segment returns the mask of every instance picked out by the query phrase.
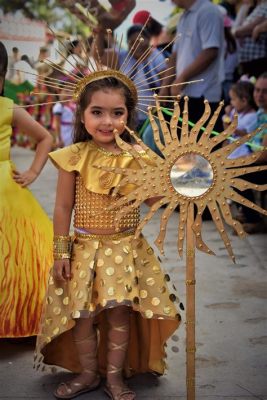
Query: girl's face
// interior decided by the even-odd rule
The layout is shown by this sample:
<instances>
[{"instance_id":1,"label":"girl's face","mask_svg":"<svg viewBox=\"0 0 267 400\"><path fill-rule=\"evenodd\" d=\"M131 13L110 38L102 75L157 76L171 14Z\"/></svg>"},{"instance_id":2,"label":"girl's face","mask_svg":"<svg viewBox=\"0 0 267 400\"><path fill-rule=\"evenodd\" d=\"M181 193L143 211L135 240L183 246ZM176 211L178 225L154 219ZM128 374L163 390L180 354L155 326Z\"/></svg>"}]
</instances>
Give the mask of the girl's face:
<instances>
[{"instance_id":1,"label":"girl's face","mask_svg":"<svg viewBox=\"0 0 267 400\"><path fill-rule=\"evenodd\" d=\"M237 112L241 112L245 111L248 106L248 102L246 98L244 98L238 97L236 93L232 90L230 90L229 93L231 104L235 109Z\"/></svg>"},{"instance_id":2,"label":"girl's face","mask_svg":"<svg viewBox=\"0 0 267 400\"><path fill-rule=\"evenodd\" d=\"M114 129L117 129L119 135L123 133L125 129L121 121L123 121L126 125L128 117L128 111L125 104L125 97L120 89L107 89L103 90L94 91L90 102L86 108L83 115L83 122L87 131L92 137L95 143L107 149L113 148L115 141Z\"/></svg>"}]
</instances>

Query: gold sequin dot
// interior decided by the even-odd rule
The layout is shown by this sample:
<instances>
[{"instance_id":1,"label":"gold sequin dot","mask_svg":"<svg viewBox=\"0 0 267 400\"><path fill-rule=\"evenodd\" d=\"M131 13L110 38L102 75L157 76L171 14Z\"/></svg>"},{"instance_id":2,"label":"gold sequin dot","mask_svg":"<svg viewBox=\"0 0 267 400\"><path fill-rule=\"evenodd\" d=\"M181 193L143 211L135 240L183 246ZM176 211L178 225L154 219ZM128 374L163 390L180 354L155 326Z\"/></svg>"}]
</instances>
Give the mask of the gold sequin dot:
<instances>
[{"instance_id":1,"label":"gold sequin dot","mask_svg":"<svg viewBox=\"0 0 267 400\"><path fill-rule=\"evenodd\" d=\"M90 253L88 252L84 252L83 255L83 259L88 259L90 257Z\"/></svg>"},{"instance_id":2,"label":"gold sequin dot","mask_svg":"<svg viewBox=\"0 0 267 400\"><path fill-rule=\"evenodd\" d=\"M108 267L106 270L106 274L109 276L115 275L114 274L115 271L113 267Z\"/></svg>"},{"instance_id":3,"label":"gold sequin dot","mask_svg":"<svg viewBox=\"0 0 267 400\"><path fill-rule=\"evenodd\" d=\"M54 280L52 276L50 276L48 282L49 285L53 285L54 284Z\"/></svg>"},{"instance_id":4,"label":"gold sequin dot","mask_svg":"<svg viewBox=\"0 0 267 400\"><path fill-rule=\"evenodd\" d=\"M109 287L107 293L108 291L108 295L111 296L115 295L115 288L113 287Z\"/></svg>"},{"instance_id":5,"label":"gold sequin dot","mask_svg":"<svg viewBox=\"0 0 267 400\"><path fill-rule=\"evenodd\" d=\"M65 297L63 300L63 304L66 305L70 304L69 303L69 297Z\"/></svg>"},{"instance_id":6,"label":"gold sequin dot","mask_svg":"<svg viewBox=\"0 0 267 400\"><path fill-rule=\"evenodd\" d=\"M115 263L117 264L121 264L123 260L123 257L121 256L116 256L115 259Z\"/></svg>"},{"instance_id":7,"label":"gold sequin dot","mask_svg":"<svg viewBox=\"0 0 267 400\"><path fill-rule=\"evenodd\" d=\"M158 306L160 303L160 299L157 297L153 297L155 298L152 298L151 302L153 306Z\"/></svg>"},{"instance_id":8,"label":"gold sequin dot","mask_svg":"<svg viewBox=\"0 0 267 400\"><path fill-rule=\"evenodd\" d=\"M119 284L123 283L123 277L122 276L118 276L116 279L116 282Z\"/></svg>"},{"instance_id":9,"label":"gold sequin dot","mask_svg":"<svg viewBox=\"0 0 267 400\"><path fill-rule=\"evenodd\" d=\"M167 287L163 286L159 288L159 292L162 294L166 292L166 288Z\"/></svg>"},{"instance_id":10,"label":"gold sequin dot","mask_svg":"<svg viewBox=\"0 0 267 400\"><path fill-rule=\"evenodd\" d=\"M153 311L148 309L148 310L145 311L145 314L146 318L152 318L153 316Z\"/></svg>"},{"instance_id":11,"label":"gold sequin dot","mask_svg":"<svg viewBox=\"0 0 267 400\"><path fill-rule=\"evenodd\" d=\"M163 309L164 314L170 314L171 310L171 307L169 306L165 306Z\"/></svg>"},{"instance_id":12,"label":"gold sequin dot","mask_svg":"<svg viewBox=\"0 0 267 400\"><path fill-rule=\"evenodd\" d=\"M97 262L97 267L102 267L104 264L104 260L102 259L98 259Z\"/></svg>"},{"instance_id":13,"label":"gold sequin dot","mask_svg":"<svg viewBox=\"0 0 267 400\"><path fill-rule=\"evenodd\" d=\"M146 290L141 290L140 292L140 296L143 300L144 299L146 298L148 294Z\"/></svg>"},{"instance_id":14,"label":"gold sequin dot","mask_svg":"<svg viewBox=\"0 0 267 400\"><path fill-rule=\"evenodd\" d=\"M66 324L68 320L66 316L65 316L61 318L61 323L62 325L66 325Z\"/></svg>"},{"instance_id":15,"label":"gold sequin dot","mask_svg":"<svg viewBox=\"0 0 267 400\"><path fill-rule=\"evenodd\" d=\"M124 246L123 248L123 252L127 254L131 253L130 252L130 247L128 246Z\"/></svg>"},{"instance_id":16,"label":"gold sequin dot","mask_svg":"<svg viewBox=\"0 0 267 400\"><path fill-rule=\"evenodd\" d=\"M58 334L60 330L59 327L56 327L53 331L53 335L57 335Z\"/></svg>"},{"instance_id":17,"label":"gold sequin dot","mask_svg":"<svg viewBox=\"0 0 267 400\"><path fill-rule=\"evenodd\" d=\"M152 268L152 269L155 274L159 274L161 269L160 270L160 266L156 265L155 264Z\"/></svg>"},{"instance_id":18,"label":"gold sequin dot","mask_svg":"<svg viewBox=\"0 0 267 400\"><path fill-rule=\"evenodd\" d=\"M89 305L89 311L91 312L95 311L96 307L95 304L91 303Z\"/></svg>"},{"instance_id":19,"label":"gold sequin dot","mask_svg":"<svg viewBox=\"0 0 267 400\"><path fill-rule=\"evenodd\" d=\"M46 343L50 343L51 341L51 337L47 336L45 340Z\"/></svg>"},{"instance_id":20,"label":"gold sequin dot","mask_svg":"<svg viewBox=\"0 0 267 400\"><path fill-rule=\"evenodd\" d=\"M98 241L94 241L93 244L94 249L98 249L99 245L99 242Z\"/></svg>"},{"instance_id":21,"label":"gold sequin dot","mask_svg":"<svg viewBox=\"0 0 267 400\"><path fill-rule=\"evenodd\" d=\"M146 280L146 284L149 286L153 286L155 283L155 282L154 278L147 278Z\"/></svg>"},{"instance_id":22,"label":"gold sequin dot","mask_svg":"<svg viewBox=\"0 0 267 400\"><path fill-rule=\"evenodd\" d=\"M104 298L101 303L103 305L101 306L106 306L107 302L106 298L105 300Z\"/></svg>"},{"instance_id":23,"label":"gold sequin dot","mask_svg":"<svg viewBox=\"0 0 267 400\"><path fill-rule=\"evenodd\" d=\"M120 240L113 240L112 243L116 245L116 244L120 244Z\"/></svg>"},{"instance_id":24,"label":"gold sequin dot","mask_svg":"<svg viewBox=\"0 0 267 400\"><path fill-rule=\"evenodd\" d=\"M52 318L46 318L45 322L46 324L47 325L51 325L53 321Z\"/></svg>"},{"instance_id":25,"label":"gold sequin dot","mask_svg":"<svg viewBox=\"0 0 267 400\"><path fill-rule=\"evenodd\" d=\"M112 249L111 248L107 248L104 253L107 257L108 256L112 255Z\"/></svg>"},{"instance_id":26,"label":"gold sequin dot","mask_svg":"<svg viewBox=\"0 0 267 400\"><path fill-rule=\"evenodd\" d=\"M132 252L133 256L133 258L137 258L138 256L137 252L135 251L137 250L133 250Z\"/></svg>"},{"instance_id":27,"label":"gold sequin dot","mask_svg":"<svg viewBox=\"0 0 267 400\"><path fill-rule=\"evenodd\" d=\"M81 262L77 262L76 265L75 269L76 268L78 270L79 270L82 264Z\"/></svg>"},{"instance_id":28,"label":"gold sequin dot","mask_svg":"<svg viewBox=\"0 0 267 400\"><path fill-rule=\"evenodd\" d=\"M47 305L48 304L52 304L53 302L53 298L50 296L48 296L46 300Z\"/></svg>"},{"instance_id":29,"label":"gold sequin dot","mask_svg":"<svg viewBox=\"0 0 267 400\"><path fill-rule=\"evenodd\" d=\"M122 303L124 300L125 299L124 296L120 295L118 296L117 297L117 301L118 303Z\"/></svg>"},{"instance_id":30,"label":"gold sequin dot","mask_svg":"<svg viewBox=\"0 0 267 400\"><path fill-rule=\"evenodd\" d=\"M73 284L72 285L74 290L76 288L78 284L77 281L73 281Z\"/></svg>"},{"instance_id":31,"label":"gold sequin dot","mask_svg":"<svg viewBox=\"0 0 267 400\"><path fill-rule=\"evenodd\" d=\"M155 253L154 252L153 248L149 247L147 249L147 254L151 255Z\"/></svg>"},{"instance_id":32,"label":"gold sequin dot","mask_svg":"<svg viewBox=\"0 0 267 400\"><path fill-rule=\"evenodd\" d=\"M82 291L78 290L75 294L75 297L79 299L79 300L83 298L84 294Z\"/></svg>"},{"instance_id":33,"label":"gold sequin dot","mask_svg":"<svg viewBox=\"0 0 267 400\"><path fill-rule=\"evenodd\" d=\"M126 265L124 268L125 272L127 272L131 273L133 271L133 267L130 265Z\"/></svg>"},{"instance_id":34,"label":"gold sequin dot","mask_svg":"<svg viewBox=\"0 0 267 400\"><path fill-rule=\"evenodd\" d=\"M54 306L53 311L55 315L59 315L61 312L61 311L60 307L55 307Z\"/></svg>"},{"instance_id":35,"label":"gold sequin dot","mask_svg":"<svg viewBox=\"0 0 267 400\"><path fill-rule=\"evenodd\" d=\"M94 265L95 261L93 259L89 264L90 269L94 269Z\"/></svg>"},{"instance_id":36,"label":"gold sequin dot","mask_svg":"<svg viewBox=\"0 0 267 400\"><path fill-rule=\"evenodd\" d=\"M73 311L72 314L72 318L76 319L74 318L80 318L80 311Z\"/></svg>"},{"instance_id":37,"label":"gold sequin dot","mask_svg":"<svg viewBox=\"0 0 267 400\"><path fill-rule=\"evenodd\" d=\"M83 279L85 278L87 274L86 271L82 270L84 271L80 271L79 276L82 280Z\"/></svg>"}]
</instances>

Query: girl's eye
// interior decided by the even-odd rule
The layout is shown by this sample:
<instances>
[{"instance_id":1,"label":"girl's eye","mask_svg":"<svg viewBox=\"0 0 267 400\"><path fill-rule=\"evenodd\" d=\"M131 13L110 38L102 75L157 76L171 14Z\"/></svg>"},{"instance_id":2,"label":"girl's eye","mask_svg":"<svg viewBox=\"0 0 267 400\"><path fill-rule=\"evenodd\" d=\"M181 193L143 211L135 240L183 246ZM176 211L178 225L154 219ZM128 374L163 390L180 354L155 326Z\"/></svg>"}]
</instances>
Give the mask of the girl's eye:
<instances>
[{"instance_id":1,"label":"girl's eye","mask_svg":"<svg viewBox=\"0 0 267 400\"><path fill-rule=\"evenodd\" d=\"M101 113L101 111L97 110L93 110L92 113L94 115L100 115Z\"/></svg>"},{"instance_id":2,"label":"girl's eye","mask_svg":"<svg viewBox=\"0 0 267 400\"><path fill-rule=\"evenodd\" d=\"M123 111L115 111L115 113L113 113L117 116L121 116L125 114L124 113Z\"/></svg>"}]
</instances>

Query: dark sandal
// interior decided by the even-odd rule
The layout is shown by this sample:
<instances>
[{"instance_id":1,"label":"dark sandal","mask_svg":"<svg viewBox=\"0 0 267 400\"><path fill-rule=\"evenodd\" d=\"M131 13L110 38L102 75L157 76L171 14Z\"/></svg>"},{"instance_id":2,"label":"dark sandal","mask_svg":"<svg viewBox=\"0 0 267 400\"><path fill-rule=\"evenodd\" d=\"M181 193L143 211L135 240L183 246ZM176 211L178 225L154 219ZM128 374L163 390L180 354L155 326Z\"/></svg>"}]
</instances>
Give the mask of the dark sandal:
<instances>
[{"instance_id":1,"label":"dark sandal","mask_svg":"<svg viewBox=\"0 0 267 400\"><path fill-rule=\"evenodd\" d=\"M72 383L71 381L66 383L60 383L56 390L54 392L54 396L59 399L71 399L76 397L84 393L89 392L95 390L99 387L101 380L99 376L97 379L96 377L96 381L89 385L84 384L76 382ZM64 387L65 393L66 394L60 394L59 395L58 390L60 387ZM77 387L81 387L81 389L76 391L74 391L74 390L75 385Z\"/></svg>"},{"instance_id":2,"label":"dark sandal","mask_svg":"<svg viewBox=\"0 0 267 400\"><path fill-rule=\"evenodd\" d=\"M107 384L106 385L104 388L105 393L109 396L111 400L123 400L123 396L128 395L133 395L133 396L132 400L133 400L136 398L136 394L130 389L126 386L115 385ZM122 390L116 395L115 396L112 392L112 389L115 388L119 388Z\"/></svg>"}]
</instances>

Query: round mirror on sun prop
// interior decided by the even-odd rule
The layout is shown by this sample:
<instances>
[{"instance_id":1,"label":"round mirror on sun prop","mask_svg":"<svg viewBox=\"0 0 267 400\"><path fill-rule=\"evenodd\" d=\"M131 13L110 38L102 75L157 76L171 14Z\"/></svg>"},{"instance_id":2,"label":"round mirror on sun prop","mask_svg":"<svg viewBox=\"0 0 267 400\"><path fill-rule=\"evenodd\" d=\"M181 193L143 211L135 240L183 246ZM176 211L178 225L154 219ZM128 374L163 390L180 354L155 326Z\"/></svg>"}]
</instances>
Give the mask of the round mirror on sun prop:
<instances>
[{"instance_id":1,"label":"round mirror on sun prop","mask_svg":"<svg viewBox=\"0 0 267 400\"><path fill-rule=\"evenodd\" d=\"M214 176L212 167L208 160L198 154L192 152L188 152L177 159L174 163L170 171L170 179L173 186L176 192L184 196L189 198L196 197L200 196L207 192L212 186Z\"/></svg>"}]
</instances>

